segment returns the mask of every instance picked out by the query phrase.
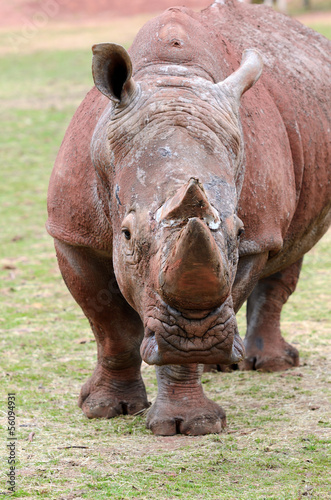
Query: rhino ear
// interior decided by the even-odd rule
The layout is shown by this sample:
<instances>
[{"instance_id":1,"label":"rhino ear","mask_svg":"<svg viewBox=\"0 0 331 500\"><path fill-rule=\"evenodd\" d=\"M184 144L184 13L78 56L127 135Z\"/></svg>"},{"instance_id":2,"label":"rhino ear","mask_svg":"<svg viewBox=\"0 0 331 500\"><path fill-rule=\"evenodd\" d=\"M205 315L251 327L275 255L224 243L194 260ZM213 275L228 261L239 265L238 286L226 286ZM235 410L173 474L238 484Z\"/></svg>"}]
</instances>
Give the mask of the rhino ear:
<instances>
[{"instance_id":1,"label":"rhino ear","mask_svg":"<svg viewBox=\"0 0 331 500\"><path fill-rule=\"evenodd\" d=\"M221 88L227 88L234 94L238 101L239 101L243 93L250 89L258 80L261 75L263 67L263 61L262 56L258 50L254 49L246 49L243 53L241 63L239 68L222 82L217 85Z\"/></svg>"},{"instance_id":2,"label":"rhino ear","mask_svg":"<svg viewBox=\"0 0 331 500\"><path fill-rule=\"evenodd\" d=\"M94 81L97 89L115 103L120 103L127 104L135 92L136 86L132 76L132 64L131 59L127 51L120 45L108 43L102 43L93 46L92 71Z\"/></svg>"}]
</instances>

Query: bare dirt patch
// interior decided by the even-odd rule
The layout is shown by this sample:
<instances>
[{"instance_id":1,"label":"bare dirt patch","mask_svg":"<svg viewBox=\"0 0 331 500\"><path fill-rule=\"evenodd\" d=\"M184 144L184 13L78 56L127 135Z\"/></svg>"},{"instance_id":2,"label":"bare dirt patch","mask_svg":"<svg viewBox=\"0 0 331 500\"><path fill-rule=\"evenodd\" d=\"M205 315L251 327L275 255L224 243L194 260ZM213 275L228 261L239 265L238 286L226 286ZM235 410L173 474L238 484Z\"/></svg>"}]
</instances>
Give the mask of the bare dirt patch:
<instances>
[{"instance_id":1,"label":"bare dirt patch","mask_svg":"<svg viewBox=\"0 0 331 500\"><path fill-rule=\"evenodd\" d=\"M110 21L115 17L132 16L149 13L161 12L170 7L179 5L183 5L192 9L199 10L206 7L212 2L209 0L186 0L182 1L170 0L131 0L129 3L122 0L32 0L11 0L11 2L4 2L0 3L0 27L5 28L21 27L28 22L38 24L42 24L45 19L59 23L64 22L85 24L91 22L99 21L107 17Z\"/></svg>"},{"instance_id":2,"label":"bare dirt patch","mask_svg":"<svg viewBox=\"0 0 331 500\"><path fill-rule=\"evenodd\" d=\"M328 12L308 12L295 17L299 21L303 24L308 25L331 25L331 11L326 11Z\"/></svg>"},{"instance_id":3,"label":"bare dirt patch","mask_svg":"<svg viewBox=\"0 0 331 500\"><path fill-rule=\"evenodd\" d=\"M149 17L170 7L179 6L184 6L198 11L209 6L213 0L132 0L128 3L121 0L12 0L8 2L0 2L0 29L25 29L28 33L34 27L41 28L51 24L88 25L102 24L113 21L118 18L149 15ZM298 19L304 24L315 23L328 25L331 21L331 12L314 12L310 11L299 16ZM289 4L295 3L289 0Z\"/></svg>"},{"instance_id":4,"label":"bare dirt patch","mask_svg":"<svg viewBox=\"0 0 331 500\"><path fill-rule=\"evenodd\" d=\"M133 0L129 2L123 2L119 0L84 0L80 2L73 0L41 0L37 1L19 0L13 0L9 3L0 2L0 54L16 54L29 53L42 50L70 50L89 49L93 44L103 42L115 42L125 46L131 45L133 39L141 27L150 19L170 6L183 5L198 11L209 6L213 0ZM331 25L331 10L322 12L308 12L295 17L302 23L308 25Z\"/></svg>"},{"instance_id":5,"label":"bare dirt patch","mask_svg":"<svg viewBox=\"0 0 331 500\"><path fill-rule=\"evenodd\" d=\"M50 50L69 50L90 49L93 44L103 42L115 42L127 46L131 45L133 39L139 30L154 14L144 14L130 17L119 17L115 19L111 16L106 16L102 19L91 19L83 21L79 23L67 22L68 23L60 22L61 23L50 22L43 27L27 32L25 28L13 27L10 29L2 29L0 23L0 53L5 54L16 54L29 53L41 50L45 51Z\"/></svg>"}]
</instances>

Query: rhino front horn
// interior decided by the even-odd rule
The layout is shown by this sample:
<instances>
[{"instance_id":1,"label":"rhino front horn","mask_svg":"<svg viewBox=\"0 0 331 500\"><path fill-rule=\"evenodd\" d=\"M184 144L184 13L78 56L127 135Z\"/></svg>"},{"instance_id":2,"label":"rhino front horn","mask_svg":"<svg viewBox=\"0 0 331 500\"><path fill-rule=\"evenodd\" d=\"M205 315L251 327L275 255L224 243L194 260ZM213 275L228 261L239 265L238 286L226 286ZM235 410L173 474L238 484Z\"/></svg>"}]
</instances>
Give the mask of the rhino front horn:
<instances>
[{"instance_id":1,"label":"rhino front horn","mask_svg":"<svg viewBox=\"0 0 331 500\"><path fill-rule=\"evenodd\" d=\"M211 310L221 305L231 290L223 268L221 254L211 233L204 221L196 217L190 218L180 233L173 249L166 261L159 277L160 292L166 302L173 307L179 310Z\"/></svg>"}]
</instances>

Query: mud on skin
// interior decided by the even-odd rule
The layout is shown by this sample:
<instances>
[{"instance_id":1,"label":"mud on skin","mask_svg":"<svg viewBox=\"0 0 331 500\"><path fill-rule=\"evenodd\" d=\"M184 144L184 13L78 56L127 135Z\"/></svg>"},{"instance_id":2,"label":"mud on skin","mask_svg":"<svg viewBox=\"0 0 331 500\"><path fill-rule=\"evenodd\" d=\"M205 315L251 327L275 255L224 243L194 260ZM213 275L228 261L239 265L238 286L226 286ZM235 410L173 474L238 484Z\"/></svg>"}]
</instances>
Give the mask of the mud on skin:
<instances>
[{"instance_id":1,"label":"mud on skin","mask_svg":"<svg viewBox=\"0 0 331 500\"><path fill-rule=\"evenodd\" d=\"M264 7L228 0L197 13L185 8L172 8L147 23L137 35L129 52L112 42L94 45L92 67L95 85L74 114L56 160L49 185L47 230L54 239L59 265L66 285L88 319L96 339L98 356L95 371L82 388L79 404L88 418L110 418L119 414L134 413L149 406L140 370L142 359L157 366L158 396L147 416L147 427L157 435L219 433L226 424L224 411L204 395L200 380L204 364L223 365L239 364L240 369L283 370L299 365L299 353L281 336L280 319L282 307L296 287L304 254L323 236L330 224L331 179L330 118L331 44L327 39L289 18ZM237 330L235 314L247 299L247 332L244 347ZM111 299L100 308L93 307L95 299L113 283Z\"/></svg>"}]
</instances>

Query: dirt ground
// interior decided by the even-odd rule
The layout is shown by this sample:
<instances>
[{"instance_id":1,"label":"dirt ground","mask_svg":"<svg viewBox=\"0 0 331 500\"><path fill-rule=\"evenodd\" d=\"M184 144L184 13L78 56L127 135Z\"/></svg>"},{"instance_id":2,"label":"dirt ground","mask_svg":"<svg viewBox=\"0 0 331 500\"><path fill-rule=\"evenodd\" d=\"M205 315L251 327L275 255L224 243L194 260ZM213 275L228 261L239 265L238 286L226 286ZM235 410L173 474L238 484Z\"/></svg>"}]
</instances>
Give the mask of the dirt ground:
<instances>
[{"instance_id":1,"label":"dirt ground","mask_svg":"<svg viewBox=\"0 0 331 500\"><path fill-rule=\"evenodd\" d=\"M200 10L209 6L213 0L132 0L128 1L118 0L12 0L9 2L0 2L0 29L9 29L25 27L30 23L42 26L47 23L51 22L57 24L84 24L82 25L95 24L106 20L112 21L118 17L123 17L157 13L176 5L183 5L194 10ZM305 24L311 22L326 24L331 22L331 11L329 12L309 12L298 17Z\"/></svg>"},{"instance_id":2,"label":"dirt ground","mask_svg":"<svg viewBox=\"0 0 331 500\"><path fill-rule=\"evenodd\" d=\"M211 0L132 0L128 1L118 0L13 0L9 2L0 2L0 28L11 28L23 26L28 21L42 24L43 22L51 20L57 23L89 23L104 19L112 20L117 17L131 16L148 13L160 12L172 6L179 5L184 5L195 10L200 10L207 7L211 3Z\"/></svg>"}]
</instances>

